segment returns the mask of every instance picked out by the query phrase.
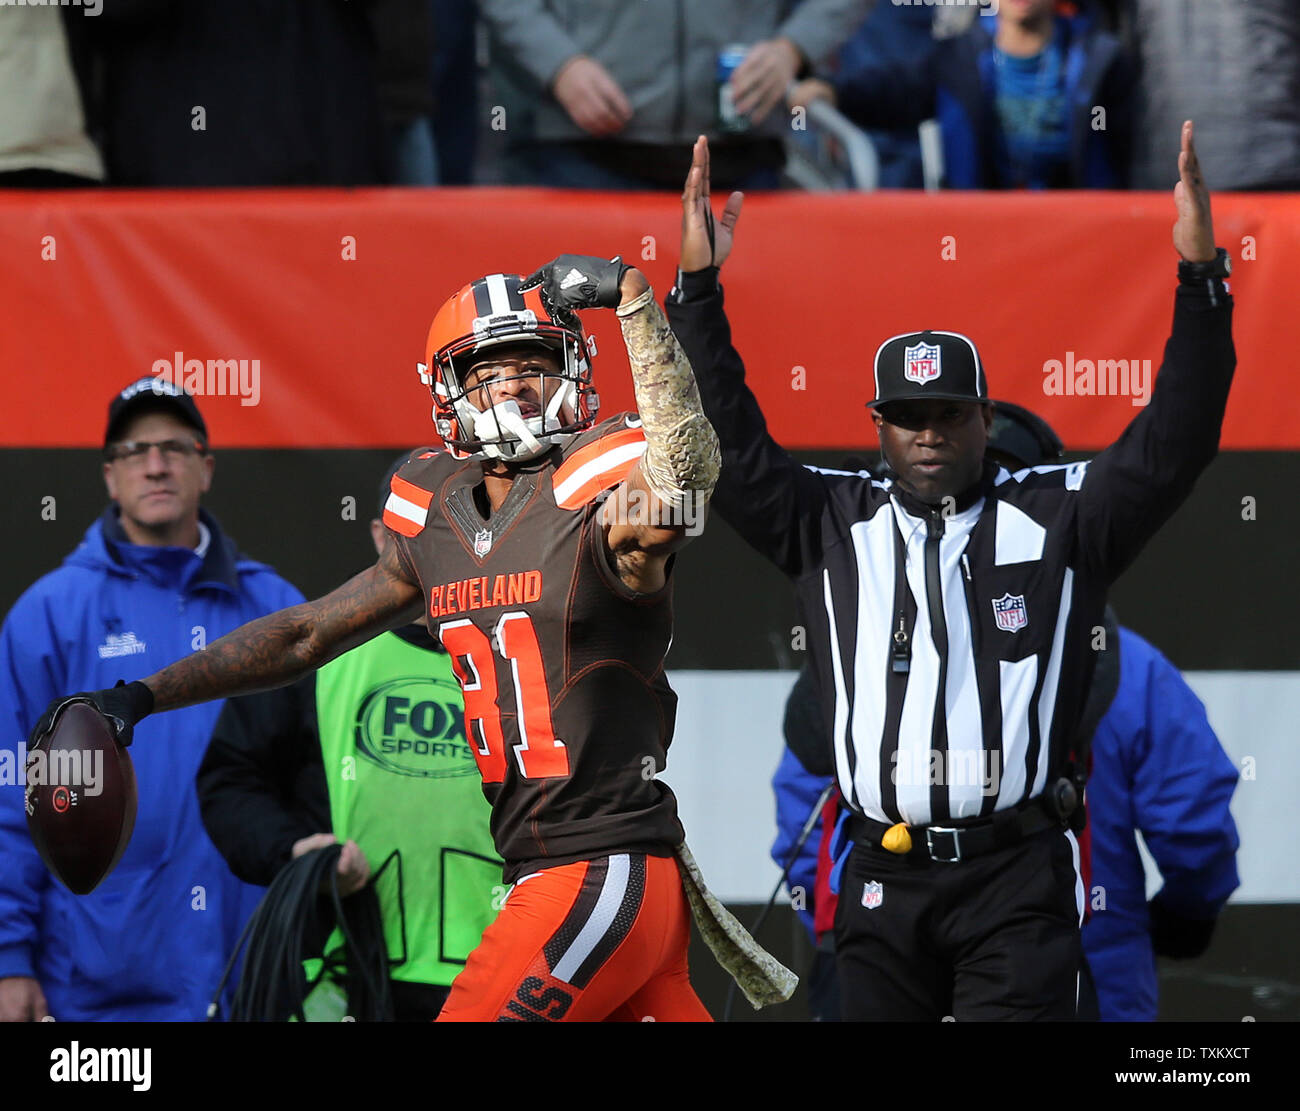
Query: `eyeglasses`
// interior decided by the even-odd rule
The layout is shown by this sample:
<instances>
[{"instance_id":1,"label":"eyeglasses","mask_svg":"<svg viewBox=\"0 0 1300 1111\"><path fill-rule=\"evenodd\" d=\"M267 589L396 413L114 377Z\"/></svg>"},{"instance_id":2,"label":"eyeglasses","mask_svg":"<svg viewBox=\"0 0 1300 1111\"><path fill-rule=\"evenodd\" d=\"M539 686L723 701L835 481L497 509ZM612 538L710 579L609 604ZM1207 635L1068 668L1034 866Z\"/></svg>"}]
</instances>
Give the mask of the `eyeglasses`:
<instances>
[{"instance_id":1,"label":"eyeglasses","mask_svg":"<svg viewBox=\"0 0 1300 1111\"><path fill-rule=\"evenodd\" d=\"M158 442L142 441L125 441L112 445L105 449L105 456L110 461L124 461L132 465L143 465L147 459L152 448L158 448L166 460L175 461L206 453L206 446L197 439L182 440L172 439Z\"/></svg>"}]
</instances>

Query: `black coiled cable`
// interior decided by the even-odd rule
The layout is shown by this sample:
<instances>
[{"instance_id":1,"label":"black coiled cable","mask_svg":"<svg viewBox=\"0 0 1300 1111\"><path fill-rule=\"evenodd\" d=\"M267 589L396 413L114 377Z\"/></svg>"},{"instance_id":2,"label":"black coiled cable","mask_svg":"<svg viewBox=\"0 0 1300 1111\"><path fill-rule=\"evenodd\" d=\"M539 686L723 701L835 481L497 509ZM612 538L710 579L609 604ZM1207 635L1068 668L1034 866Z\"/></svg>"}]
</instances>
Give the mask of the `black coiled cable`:
<instances>
[{"instance_id":1,"label":"black coiled cable","mask_svg":"<svg viewBox=\"0 0 1300 1111\"><path fill-rule=\"evenodd\" d=\"M247 940L246 956L232 1006L230 1021L287 1021L292 1015L304 1022L303 1001L324 975L334 974L341 979L347 993L350 1017L357 1021L392 1021L394 1017L388 955L378 900L372 882L344 902L338 892L337 865L343 846L336 844L294 858L278 874L242 932L208 1009L208 1021L220 1018L219 1000L237 959ZM325 957L321 974L309 983L302 962L318 955L335 925L344 939L343 949Z\"/></svg>"}]
</instances>

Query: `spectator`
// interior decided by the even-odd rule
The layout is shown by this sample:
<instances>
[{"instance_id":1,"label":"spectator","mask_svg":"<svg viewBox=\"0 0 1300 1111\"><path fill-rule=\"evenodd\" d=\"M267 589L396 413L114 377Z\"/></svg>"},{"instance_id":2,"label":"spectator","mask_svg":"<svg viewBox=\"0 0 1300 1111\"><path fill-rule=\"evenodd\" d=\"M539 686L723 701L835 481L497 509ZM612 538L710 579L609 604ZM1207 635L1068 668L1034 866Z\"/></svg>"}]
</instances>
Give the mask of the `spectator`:
<instances>
[{"instance_id":1,"label":"spectator","mask_svg":"<svg viewBox=\"0 0 1300 1111\"><path fill-rule=\"evenodd\" d=\"M1100 28L1087 14L1056 12L1056 0L1002 0L997 19L976 19L965 33L937 43L922 66L883 61L841 72L829 81L816 78L801 82L790 96L793 104L826 99L863 127L911 127L932 116L940 122L943 137L944 185L950 188L1115 188L1125 185L1128 175L1130 70L1116 37Z\"/></svg>"},{"instance_id":2,"label":"spectator","mask_svg":"<svg viewBox=\"0 0 1300 1111\"><path fill-rule=\"evenodd\" d=\"M836 73L854 73L884 65L896 65L910 69L924 66L935 44L931 29L938 12L957 12L963 9L897 5L885 3L876 6L866 21L844 45L838 55ZM920 143L915 123L895 128L870 128L866 130L875 148L880 166L879 188L922 188L924 181Z\"/></svg>"},{"instance_id":3,"label":"spectator","mask_svg":"<svg viewBox=\"0 0 1300 1111\"><path fill-rule=\"evenodd\" d=\"M391 961L395 1010L398 1020L429 1021L438 1016L452 981L495 913L493 896L503 890L501 866L489 829L490 810L465 733L462 698L449 656L421 621L379 636L288 687L229 700L219 719L196 781L204 824L233 871L243 880L266 886L290 859L342 839L346 842L338 865L340 894L350 894L374 877ZM390 541L382 519L373 519L369 527L377 553ZM391 477L408 458L405 453L382 479L379 511L382 516ZM394 850L401 867L382 868ZM332 954L342 941L337 935L324 946Z\"/></svg>"},{"instance_id":4,"label":"spectator","mask_svg":"<svg viewBox=\"0 0 1300 1111\"><path fill-rule=\"evenodd\" d=\"M21 595L0 630L0 718L8 747L27 735L50 700L62 691L93 690L151 673L161 661L189 653L247 621L302 600L302 595L267 566L244 557L200 504L215 471L204 422L191 396L160 379L146 377L127 387L110 403L102 474L113 503L64 563ZM131 749L140 794L134 833L117 868L89 895L75 896L51 878L26 830L21 784L0 790L0 1020L39 1020L47 1013L61 1021L134 1020L201 1020L258 892L235 879L203 830L192 784L221 703L191 706L136 735L142 743Z\"/></svg>"},{"instance_id":5,"label":"spectator","mask_svg":"<svg viewBox=\"0 0 1300 1111\"><path fill-rule=\"evenodd\" d=\"M1199 957L1208 946L1217 916L1239 883L1236 860L1239 838L1229 807L1238 774L1208 722L1204 707L1179 673L1160 652L1132 631L1115 625L1113 613L1107 612L1107 651L1099 657L1098 669L1118 672L1118 690L1093 738L1093 763L1088 792L1091 828L1092 910L1082 934L1084 950L1094 977L1103 1021L1155 1021L1159 1007L1155 955L1181 959ZM1139 831L1161 874L1163 886L1148 905L1144 871L1134 833Z\"/></svg>"},{"instance_id":6,"label":"spectator","mask_svg":"<svg viewBox=\"0 0 1300 1111\"><path fill-rule=\"evenodd\" d=\"M368 12L376 46L376 65L379 104L384 128L387 185L435 186L440 179L433 128L434 91L433 86L434 28L431 0L370 0Z\"/></svg>"},{"instance_id":7,"label":"spectator","mask_svg":"<svg viewBox=\"0 0 1300 1111\"><path fill-rule=\"evenodd\" d=\"M1183 118L1196 119L1198 148L1207 177L1225 190L1300 190L1300 3L1288 0L1124 0L1140 67L1133 183L1137 189L1162 189L1171 184L1169 137Z\"/></svg>"},{"instance_id":8,"label":"spectator","mask_svg":"<svg viewBox=\"0 0 1300 1111\"><path fill-rule=\"evenodd\" d=\"M57 7L0 7L0 185L18 187L89 186L104 180L104 167L99 153L87 134L80 91L74 72L64 25ZM72 18L83 18L83 11L76 10Z\"/></svg>"},{"instance_id":9,"label":"spectator","mask_svg":"<svg viewBox=\"0 0 1300 1111\"><path fill-rule=\"evenodd\" d=\"M702 132L717 137L711 145L713 184L721 188L776 188L784 158L782 139L788 124L780 103L792 79L824 60L863 20L875 0L805 0L793 10L781 0L713 0L685 5L675 0L595 0L579 5L552 0L481 0L482 12L493 34L503 76L521 111L506 106L509 173L516 182L572 187L679 189L690 163L693 140ZM734 43L749 49L730 84L739 129L719 132L719 52Z\"/></svg>"},{"instance_id":10,"label":"spectator","mask_svg":"<svg viewBox=\"0 0 1300 1111\"><path fill-rule=\"evenodd\" d=\"M468 185L472 183L480 122L478 118L477 0L431 0L435 47L433 59L433 129L436 146L440 183L447 185Z\"/></svg>"},{"instance_id":11,"label":"spectator","mask_svg":"<svg viewBox=\"0 0 1300 1111\"><path fill-rule=\"evenodd\" d=\"M225 0L218 4L170 0L118 0L85 25L102 92L98 111L111 184L138 186L376 185L384 180L384 142L376 86L374 46L364 5L340 0Z\"/></svg>"}]
</instances>

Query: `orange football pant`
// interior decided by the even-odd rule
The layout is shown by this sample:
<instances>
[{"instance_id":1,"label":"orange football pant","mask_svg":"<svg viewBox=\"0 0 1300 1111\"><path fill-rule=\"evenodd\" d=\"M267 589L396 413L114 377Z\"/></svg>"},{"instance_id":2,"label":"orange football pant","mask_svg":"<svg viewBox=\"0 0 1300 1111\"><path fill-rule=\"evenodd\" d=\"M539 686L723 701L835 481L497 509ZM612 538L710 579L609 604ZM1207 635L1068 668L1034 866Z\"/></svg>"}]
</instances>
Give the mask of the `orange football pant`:
<instances>
[{"instance_id":1,"label":"orange football pant","mask_svg":"<svg viewBox=\"0 0 1300 1111\"><path fill-rule=\"evenodd\" d=\"M511 890L502 909L452 985L438 1021L712 1021L689 982L687 960L690 912L674 858L625 853L551 868L522 878Z\"/></svg>"}]
</instances>

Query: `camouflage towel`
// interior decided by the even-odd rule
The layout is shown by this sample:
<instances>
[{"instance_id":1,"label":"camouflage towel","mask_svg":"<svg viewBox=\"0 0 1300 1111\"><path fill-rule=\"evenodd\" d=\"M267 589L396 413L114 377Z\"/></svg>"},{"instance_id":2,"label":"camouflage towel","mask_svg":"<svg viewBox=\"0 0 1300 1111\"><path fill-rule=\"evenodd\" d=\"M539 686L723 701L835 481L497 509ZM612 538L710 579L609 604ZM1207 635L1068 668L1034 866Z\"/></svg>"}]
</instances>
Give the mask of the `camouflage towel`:
<instances>
[{"instance_id":1,"label":"camouflage towel","mask_svg":"<svg viewBox=\"0 0 1300 1111\"><path fill-rule=\"evenodd\" d=\"M798 983L798 977L763 949L737 920L705 886L700 870L684 842L676 850L678 866L695 921L705 941L719 963L732 977L755 1009L789 1000Z\"/></svg>"}]
</instances>

